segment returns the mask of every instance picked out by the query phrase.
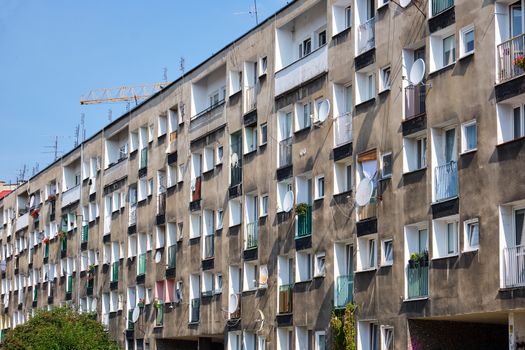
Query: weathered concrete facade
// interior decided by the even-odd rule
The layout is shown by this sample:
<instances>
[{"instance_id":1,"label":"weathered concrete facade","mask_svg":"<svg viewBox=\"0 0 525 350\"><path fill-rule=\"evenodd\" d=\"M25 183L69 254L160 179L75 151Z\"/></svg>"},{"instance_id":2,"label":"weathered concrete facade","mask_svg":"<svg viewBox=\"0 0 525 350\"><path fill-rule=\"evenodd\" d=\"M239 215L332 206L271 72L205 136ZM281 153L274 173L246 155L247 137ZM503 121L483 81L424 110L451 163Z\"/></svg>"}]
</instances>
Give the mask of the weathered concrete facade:
<instances>
[{"instance_id":1,"label":"weathered concrete facade","mask_svg":"<svg viewBox=\"0 0 525 350\"><path fill-rule=\"evenodd\" d=\"M37 308L70 303L86 312L94 312L126 349L294 349L323 349L331 346L329 323L332 309L341 309L352 300L356 305L358 349L492 348L486 344L506 344L514 350L525 340L523 234L525 187L521 178L525 129L525 76L516 59L522 51L523 6L512 3L434 0L413 2L404 7L390 0L305 0L292 3L133 110L119 118L0 201L2 261L2 330L18 325ZM420 78L415 67L425 62Z\"/></svg>"}]
</instances>

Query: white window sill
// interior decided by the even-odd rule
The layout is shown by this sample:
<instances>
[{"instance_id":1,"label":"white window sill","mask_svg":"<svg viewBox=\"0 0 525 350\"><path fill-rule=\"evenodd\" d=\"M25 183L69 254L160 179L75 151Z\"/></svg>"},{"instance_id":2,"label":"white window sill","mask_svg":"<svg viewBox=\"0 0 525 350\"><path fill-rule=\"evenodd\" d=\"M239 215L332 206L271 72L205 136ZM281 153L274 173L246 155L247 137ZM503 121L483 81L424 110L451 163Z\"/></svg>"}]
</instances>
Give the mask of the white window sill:
<instances>
[{"instance_id":1,"label":"white window sill","mask_svg":"<svg viewBox=\"0 0 525 350\"><path fill-rule=\"evenodd\" d=\"M354 272L357 273L368 272L377 270L377 267L371 267L369 268L357 270Z\"/></svg>"},{"instance_id":2,"label":"white window sill","mask_svg":"<svg viewBox=\"0 0 525 350\"><path fill-rule=\"evenodd\" d=\"M326 277L326 274L316 274L312 277L315 278L322 278Z\"/></svg>"},{"instance_id":3,"label":"white window sill","mask_svg":"<svg viewBox=\"0 0 525 350\"><path fill-rule=\"evenodd\" d=\"M479 247L474 247L470 248L466 248L463 250L463 254L464 253L476 252L479 251Z\"/></svg>"},{"instance_id":4,"label":"white window sill","mask_svg":"<svg viewBox=\"0 0 525 350\"><path fill-rule=\"evenodd\" d=\"M457 63L455 62L452 63L447 65L436 69L429 72L429 76L430 75L437 73L446 69L450 67L455 65Z\"/></svg>"},{"instance_id":5,"label":"white window sill","mask_svg":"<svg viewBox=\"0 0 525 350\"><path fill-rule=\"evenodd\" d=\"M479 149L475 148L472 148L474 149L465 150L460 153L460 155L463 155L473 153L477 151Z\"/></svg>"},{"instance_id":6,"label":"white window sill","mask_svg":"<svg viewBox=\"0 0 525 350\"><path fill-rule=\"evenodd\" d=\"M403 302L409 302L420 301L427 300L430 298L427 296L421 296L423 297L407 298L403 299Z\"/></svg>"},{"instance_id":7,"label":"white window sill","mask_svg":"<svg viewBox=\"0 0 525 350\"><path fill-rule=\"evenodd\" d=\"M263 218L268 216L268 213L263 213L265 214L261 214L259 217L259 218Z\"/></svg>"},{"instance_id":8,"label":"white window sill","mask_svg":"<svg viewBox=\"0 0 525 350\"><path fill-rule=\"evenodd\" d=\"M431 259L432 261L446 259L454 257L458 257L459 256L459 252L455 253L443 256L438 257L434 257Z\"/></svg>"},{"instance_id":9,"label":"white window sill","mask_svg":"<svg viewBox=\"0 0 525 350\"><path fill-rule=\"evenodd\" d=\"M459 60L461 60L469 57L474 55L475 51L472 51L465 53L459 57Z\"/></svg>"},{"instance_id":10,"label":"white window sill","mask_svg":"<svg viewBox=\"0 0 525 350\"><path fill-rule=\"evenodd\" d=\"M393 261L389 261L391 262L385 262L381 264L381 267L389 267L393 266Z\"/></svg>"}]
</instances>

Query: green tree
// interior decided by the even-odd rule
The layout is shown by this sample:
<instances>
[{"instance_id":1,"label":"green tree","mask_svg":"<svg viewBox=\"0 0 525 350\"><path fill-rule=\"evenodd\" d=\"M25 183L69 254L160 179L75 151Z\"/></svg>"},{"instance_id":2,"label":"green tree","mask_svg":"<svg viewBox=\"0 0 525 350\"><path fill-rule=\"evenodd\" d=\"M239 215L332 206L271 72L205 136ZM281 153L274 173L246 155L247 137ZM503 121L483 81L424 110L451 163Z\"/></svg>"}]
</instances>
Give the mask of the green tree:
<instances>
[{"instance_id":1,"label":"green tree","mask_svg":"<svg viewBox=\"0 0 525 350\"><path fill-rule=\"evenodd\" d=\"M348 303L342 316L338 316L335 311L332 311L332 315L330 321L330 326L332 333L332 350L357 350L356 341L356 327L354 314L355 310L355 305L352 303Z\"/></svg>"},{"instance_id":2,"label":"green tree","mask_svg":"<svg viewBox=\"0 0 525 350\"><path fill-rule=\"evenodd\" d=\"M44 310L40 310L24 324L18 326L13 329L8 331L3 343L3 348L7 350L118 350L119 348L115 342L111 340L103 325L95 320L92 314L81 314L69 307L54 308L50 311Z\"/></svg>"}]
</instances>

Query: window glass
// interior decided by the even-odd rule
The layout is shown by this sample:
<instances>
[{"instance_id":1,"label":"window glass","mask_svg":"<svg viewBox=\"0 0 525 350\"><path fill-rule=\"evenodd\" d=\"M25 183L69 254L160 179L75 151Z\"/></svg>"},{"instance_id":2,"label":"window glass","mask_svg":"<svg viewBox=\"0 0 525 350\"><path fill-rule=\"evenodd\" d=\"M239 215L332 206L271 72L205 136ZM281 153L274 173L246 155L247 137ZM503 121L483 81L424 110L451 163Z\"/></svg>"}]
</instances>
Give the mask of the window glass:
<instances>
[{"instance_id":1,"label":"window glass","mask_svg":"<svg viewBox=\"0 0 525 350\"><path fill-rule=\"evenodd\" d=\"M465 52L468 53L474 51L474 30L472 29L464 33L464 38Z\"/></svg>"},{"instance_id":2,"label":"window glass","mask_svg":"<svg viewBox=\"0 0 525 350\"><path fill-rule=\"evenodd\" d=\"M472 249L479 246L479 223L477 222L472 222L467 225L467 230L469 245Z\"/></svg>"},{"instance_id":3,"label":"window glass","mask_svg":"<svg viewBox=\"0 0 525 350\"><path fill-rule=\"evenodd\" d=\"M455 62L455 44L456 46L455 39L455 35L452 35L448 37L443 39L443 66L446 66Z\"/></svg>"}]
</instances>

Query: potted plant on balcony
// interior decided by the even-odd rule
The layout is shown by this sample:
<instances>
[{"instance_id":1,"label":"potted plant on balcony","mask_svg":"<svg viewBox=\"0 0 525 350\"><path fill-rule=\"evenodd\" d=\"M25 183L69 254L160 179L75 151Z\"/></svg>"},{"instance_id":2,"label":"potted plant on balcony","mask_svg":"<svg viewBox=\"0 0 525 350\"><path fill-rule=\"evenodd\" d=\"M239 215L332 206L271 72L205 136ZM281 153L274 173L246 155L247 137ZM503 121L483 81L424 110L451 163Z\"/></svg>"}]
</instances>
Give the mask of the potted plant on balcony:
<instances>
[{"instance_id":1,"label":"potted plant on balcony","mask_svg":"<svg viewBox=\"0 0 525 350\"><path fill-rule=\"evenodd\" d=\"M60 230L57 235L59 236L57 237L61 240L64 240L66 237L66 235L64 231Z\"/></svg>"},{"instance_id":2,"label":"potted plant on balcony","mask_svg":"<svg viewBox=\"0 0 525 350\"><path fill-rule=\"evenodd\" d=\"M410 268L414 268L419 267L421 259L421 255L417 252L412 252L408 261L409 266Z\"/></svg>"},{"instance_id":3,"label":"potted plant on balcony","mask_svg":"<svg viewBox=\"0 0 525 350\"><path fill-rule=\"evenodd\" d=\"M420 254L420 266L424 267L428 266L429 258L428 250L425 250L424 252Z\"/></svg>"},{"instance_id":4,"label":"potted plant on balcony","mask_svg":"<svg viewBox=\"0 0 525 350\"><path fill-rule=\"evenodd\" d=\"M55 201L56 199L56 195L54 194L52 194L48 196L48 201Z\"/></svg>"},{"instance_id":5,"label":"potted plant on balcony","mask_svg":"<svg viewBox=\"0 0 525 350\"><path fill-rule=\"evenodd\" d=\"M300 203L295 206L295 211L297 215L302 216L306 215L308 210L308 204L306 203Z\"/></svg>"},{"instance_id":6,"label":"potted plant on balcony","mask_svg":"<svg viewBox=\"0 0 525 350\"><path fill-rule=\"evenodd\" d=\"M30 214L33 218L34 219L36 220L39 216L39 212L40 210L41 209L37 208L33 210L32 210Z\"/></svg>"},{"instance_id":7,"label":"potted plant on balcony","mask_svg":"<svg viewBox=\"0 0 525 350\"><path fill-rule=\"evenodd\" d=\"M45 244L48 244L49 242L49 237L43 237L45 238L41 241Z\"/></svg>"},{"instance_id":8,"label":"potted plant on balcony","mask_svg":"<svg viewBox=\"0 0 525 350\"><path fill-rule=\"evenodd\" d=\"M139 308L143 308L144 306L144 300L143 298L139 298L137 305Z\"/></svg>"},{"instance_id":9,"label":"potted plant on balcony","mask_svg":"<svg viewBox=\"0 0 525 350\"><path fill-rule=\"evenodd\" d=\"M161 305L158 299L154 299L153 303L153 307L157 310L159 310L161 307Z\"/></svg>"},{"instance_id":10,"label":"potted plant on balcony","mask_svg":"<svg viewBox=\"0 0 525 350\"><path fill-rule=\"evenodd\" d=\"M523 70L525 70L525 56L521 55L518 55L514 60L514 65L518 67Z\"/></svg>"}]
</instances>

